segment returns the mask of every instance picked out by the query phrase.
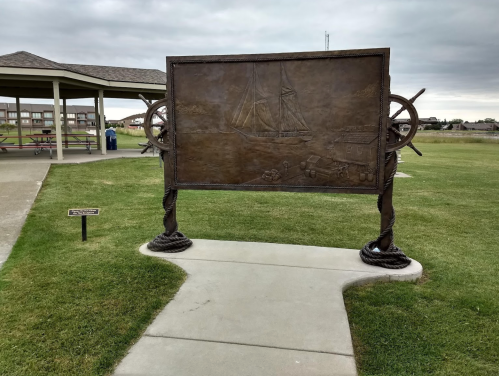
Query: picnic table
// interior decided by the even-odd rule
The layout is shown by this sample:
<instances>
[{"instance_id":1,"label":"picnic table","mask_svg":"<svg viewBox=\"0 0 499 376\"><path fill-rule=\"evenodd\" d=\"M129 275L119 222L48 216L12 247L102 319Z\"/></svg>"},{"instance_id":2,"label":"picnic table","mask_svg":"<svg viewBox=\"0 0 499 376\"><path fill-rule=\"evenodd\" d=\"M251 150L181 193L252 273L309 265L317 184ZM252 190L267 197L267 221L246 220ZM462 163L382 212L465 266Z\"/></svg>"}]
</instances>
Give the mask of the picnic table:
<instances>
[{"instance_id":1,"label":"picnic table","mask_svg":"<svg viewBox=\"0 0 499 376\"><path fill-rule=\"evenodd\" d=\"M52 150L56 148L56 139L57 135L53 134L33 134L22 136L14 135L0 135L0 149L6 152L8 148L15 149L21 149L25 148L30 149L34 149L34 154L37 155L41 153L41 151L48 150L51 160L53 155ZM70 138L70 140L66 139L63 143L67 146L84 146L91 155L92 145L97 145L97 142L92 140L92 138L96 138L96 135L86 134L72 134L62 134L61 136L65 138ZM17 139L19 143L4 142L9 139ZM24 144L20 143L22 139L30 139L31 141Z\"/></svg>"}]
</instances>

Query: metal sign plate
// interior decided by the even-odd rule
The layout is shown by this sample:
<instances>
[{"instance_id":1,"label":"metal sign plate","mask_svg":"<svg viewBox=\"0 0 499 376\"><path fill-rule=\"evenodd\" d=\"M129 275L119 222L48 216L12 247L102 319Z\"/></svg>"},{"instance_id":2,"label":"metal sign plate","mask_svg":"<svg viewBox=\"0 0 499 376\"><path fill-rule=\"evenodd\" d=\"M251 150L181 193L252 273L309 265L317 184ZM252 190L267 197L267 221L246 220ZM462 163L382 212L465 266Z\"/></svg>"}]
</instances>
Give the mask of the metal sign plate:
<instances>
[{"instance_id":1,"label":"metal sign plate","mask_svg":"<svg viewBox=\"0 0 499 376\"><path fill-rule=\"evenodd\" d=\"M94 216L99 215L99 213L100 209L96 208L87 208L85 209L69 209L68 212L68 216Z\"/></svg>"},{"instance_id":2,"label":"metal sign plate","mask_svg":"<svg viewBox=\"0 0 499 376\"><path fill-rule=\"evenodd\" d=\"M168 112L172 134L169 138L171 163L165 167L172 176L174 189L208 189L368 193L377 194L382 192L389 88L389 49L358 50L255 55L184 57L167 57Z\"/></svg>"}]
</instances>

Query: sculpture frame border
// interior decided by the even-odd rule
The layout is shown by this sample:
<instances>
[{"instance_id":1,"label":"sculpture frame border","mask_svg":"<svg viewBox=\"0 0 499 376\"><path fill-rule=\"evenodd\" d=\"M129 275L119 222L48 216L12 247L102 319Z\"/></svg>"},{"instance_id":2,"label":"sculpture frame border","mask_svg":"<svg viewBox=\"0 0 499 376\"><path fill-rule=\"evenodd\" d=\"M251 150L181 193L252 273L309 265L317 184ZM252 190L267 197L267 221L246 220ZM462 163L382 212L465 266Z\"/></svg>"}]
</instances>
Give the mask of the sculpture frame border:
<instances>
[{"instance_id":1,"label":"sculpture frame border","mask_svg":"<svg viewBox=\"0 0 499 376\"><path fill-rule=\"evenodd\" d=\"M385 48L370 49L310 52L263 54L192 56L166 56L167 76L167 92L168 134L169 163L165 163L165 171L171 178L173 189L219 190L252 191L276 191L299 192L328 193L383 194L384 177L387 129L389 110L390 81L389 70L390 48ZM175 71L175 65L180 64L258 62L325 59L361 57L378 56L382 58L381 75L381 93L378 132L378 146L376 183L375 187L345 187L317 186L273 185L195 183L178 183L177 176L176 138L175 89L174 81Z\"/></svg>"}]
</instances>

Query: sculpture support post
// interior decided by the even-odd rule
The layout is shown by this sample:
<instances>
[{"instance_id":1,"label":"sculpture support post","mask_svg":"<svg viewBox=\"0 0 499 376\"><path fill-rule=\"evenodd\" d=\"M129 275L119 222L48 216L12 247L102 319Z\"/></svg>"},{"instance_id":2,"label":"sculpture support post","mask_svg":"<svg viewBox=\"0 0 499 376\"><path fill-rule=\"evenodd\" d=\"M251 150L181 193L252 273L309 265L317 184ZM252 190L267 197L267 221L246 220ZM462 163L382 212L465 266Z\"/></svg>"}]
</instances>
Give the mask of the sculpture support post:
<instances>
[{"instance_id":1,"label":"sculpture support post","mask_svg":"<svg viewBox=\"0 0 499 376\"><path fill-rule=\"evenodd\" d=\"M148 243L148 248L150 251L172 253L181 252L188 248L192 245L192 241L186 237L182 233L178 231L178 225L176 219L176 203L178 192L177 190L171 188L171 178L172 174L170 161L168 157L168 152L163 152L165 170L164 168L165 178L165 193L163 199L163 207L165 211L163 222L165 230L162 234L158 235L155 239Z\"/></svg>"},{"instance_id":2,"label":"sculpture support post","mask_svg":"<svg viewBox=\"0 0 499 376\"><path fill-rule=\"evenodd\" d=\"M384 174L385 188L383 193L380 197L381 203L381 218L380 237L385 229L389 227L392 220L392 214L394 217L393 200L393 194L394 178L390 176L396 171L396 153L392 152L384 156L388 159L385 168ZM391 230L379 240L379 249L382 251L387 251L392 243L393 241L393 230ZM388 143L393 143L397 141L395 134L392 132L388 132ZM387 155L391 154L391 156Z\"/></svg>"},{"instance_id":3,"label":"sculpture support post","mask_svg":"<svg viewBox=\"0 0 499 376\"><path fill-rule=\"evenodd\" d=\"M164 202L165 216L164 220L165 234L170 235L176 232L178 228L178 224L176 218L176 202L178 191L171 189L172 182L171 175L172 171L171 170L168 155L164 164L165 184L165 193ZM167 208L170 208L169 212L168 212Z\"/></svg>"},{"instance_id":4,"label":"sculpture support post","mask_svg":"<svg viewBox=\"0 0 499 376\"><path fill-rule=\"evenodd\" d=\"M381 224L380 235L376 240L368 242L360 251L360 256L363 262L373 265L391 269L399 269L404 268L410 264L411 260L394 243L393 229L392 228L395 222L395 211L393 207L393 186L397 163L397 156L394 150L385 154L385 169L383 194L378 196L378 207L381 217ZM395 133L389 131L387 142L392 143L397 140Z\"/></svg>"},{"instance_id":5,"label":"sculpture support post","mask_svg":"<svg viewBox=\"0 0 499 376\"><path fill-rule=\"evenodd\" d=\"M165 100L158 101L154 104L149 103L143 98L149 108L146 114L144 125L146 134L149 139L151 144L159 147L161 151L160 155L164 163L164 170L165 182L164 189L163 206L165 213L163 218L164 232L148 243L148 249L152 251L159 252L174 253L183 251L192 245L192 241L179 231L176 216L176 204L178 191L172 188L174 174L172 161L170 157L171 146L168 127L166 119L156 111L161 107L165 105ZM164 126L159 136L155 137L152 132L152 118L154 114L164 121ZM159 139L163 139L161 143Z\"/></svg>"}]
</instances>

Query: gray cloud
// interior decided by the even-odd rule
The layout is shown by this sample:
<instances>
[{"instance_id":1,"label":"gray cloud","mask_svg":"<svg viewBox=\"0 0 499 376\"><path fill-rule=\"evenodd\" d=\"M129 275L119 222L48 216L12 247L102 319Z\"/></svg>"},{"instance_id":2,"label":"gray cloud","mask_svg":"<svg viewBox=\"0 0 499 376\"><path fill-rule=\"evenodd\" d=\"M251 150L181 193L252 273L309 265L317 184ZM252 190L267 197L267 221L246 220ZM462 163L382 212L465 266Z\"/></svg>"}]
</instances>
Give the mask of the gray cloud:
<instances>
[{"instance_id":1,"label":"gray cloud","mask_svg":"<svg viewBox=\"0 0 499 376\"><path fill-rule=\"evenodd\" d=\"M307 51L324 49L324 30L330 32L330 49L348 49L382 47L391 47L391 60L392 92L410 97L422 87L428 87L428 93L418 101L418 110L422 116L449 112L448 117L478 118L490 116L499 118L499 22L495 19L499 13L499 2L495 0L404 0L388 0L368 1L362 0L268 1L254 0L250 2L221 0L176 1L132 0L113 1L105 0L70 1L66 0L16 0L2 3L1 54L25 50L59 62L165 69L165 55L186 55ZM111 106L120 107L119 101L111 101Z\"/></svg>"}]
</instances>

